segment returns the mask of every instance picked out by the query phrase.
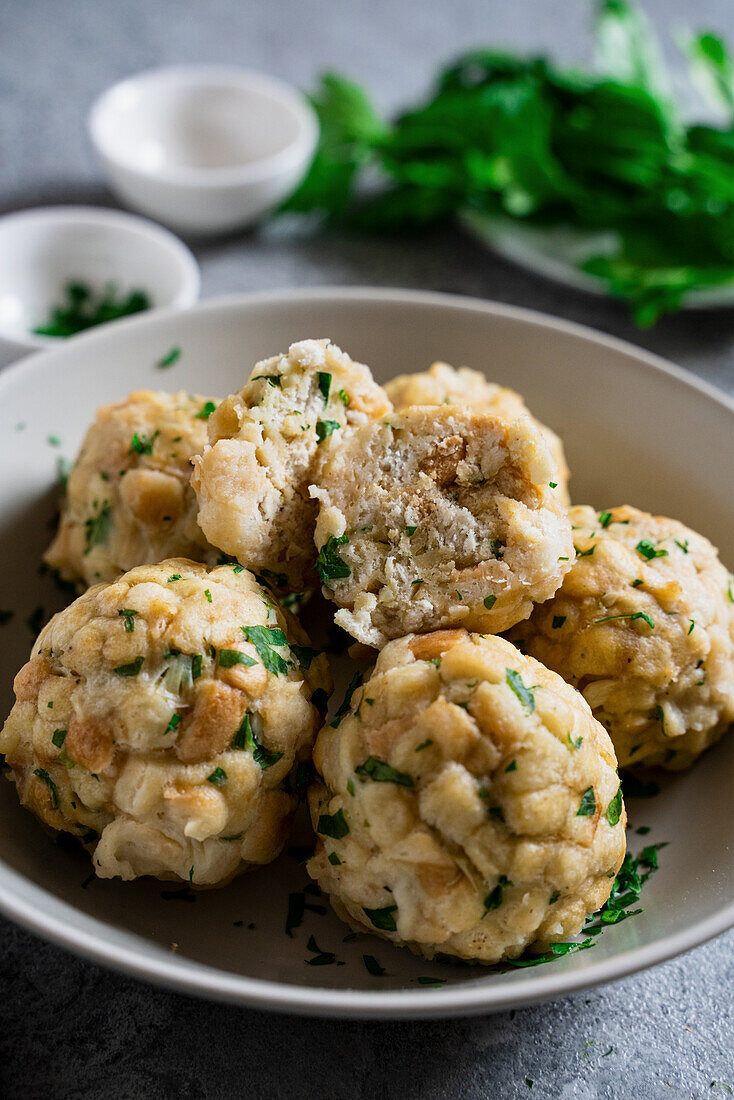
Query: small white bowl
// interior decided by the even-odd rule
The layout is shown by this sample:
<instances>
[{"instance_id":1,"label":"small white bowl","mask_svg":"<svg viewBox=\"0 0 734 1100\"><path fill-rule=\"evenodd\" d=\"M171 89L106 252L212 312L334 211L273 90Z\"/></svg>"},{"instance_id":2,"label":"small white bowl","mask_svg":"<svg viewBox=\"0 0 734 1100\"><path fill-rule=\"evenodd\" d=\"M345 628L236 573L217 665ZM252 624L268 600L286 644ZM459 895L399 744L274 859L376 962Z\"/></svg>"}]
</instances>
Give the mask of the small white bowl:
<instances>
[{"instance_id":1,"label":"small white bowl","mask_svg":"<svg viewBox=\"0 0 734 1100\"><path fill-rule=\"evenodd\" d=\"M28 353L58 345L62 338L37 334L32 329L46 322L54 306L62 304L66 285L78 281L100 294L110 283L120 295L137 289L146 292L153 307L187 308L199 299L200 271L191 251L170 232L148 221L129 214L91 207L57 206L17 212L0 218L0 367Z\"/></svg>"},{"instance_id":2,"label":"small white bowl","mask_svg":"<svg viewBox=\"0 0 734 1100\"><path fill-rule=\"evenodd\" d=\"M125 203L182 232L215 233L242 228L258 220L293 190L307 169L318 140L318 124L312 108L298 91L271 77L233 67L181 65L156 69L130 77L107 90L92 106L88 121L90 136L106 170L111 187Z\"/></svg>"}]
</instances>

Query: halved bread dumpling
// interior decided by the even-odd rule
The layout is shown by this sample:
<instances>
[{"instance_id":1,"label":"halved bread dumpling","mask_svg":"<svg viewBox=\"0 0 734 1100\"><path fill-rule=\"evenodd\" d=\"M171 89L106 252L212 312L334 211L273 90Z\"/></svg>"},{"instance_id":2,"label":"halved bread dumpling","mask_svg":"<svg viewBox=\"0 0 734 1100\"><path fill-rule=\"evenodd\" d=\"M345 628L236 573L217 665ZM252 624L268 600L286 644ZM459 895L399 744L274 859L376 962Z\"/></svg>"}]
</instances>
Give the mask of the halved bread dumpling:
<instances>
[{"instance_id":1,"label":"halved bread dumpling","mask_svg":"<svg viewBox=\"0 0 734 1100\"><path fill-rule=\"evenodd\" d=\"M495 634L529 616L535 602L546 600L557 590L574 557L568 513L551 486L558 474L542 432L526 417L513 422L448 406L439 408L412 407L374 423L364 425L323 446L312 490L320 505L316 528L317 566L326 596L339 606L335 621L359 641L378 648L391 638L453 625Z\"/></svg>"},{"instance_id":2,"label":"halved bread dumpling","mask_svg":"<svg viewBox=\"0 0 734 1100\"><path fill-rule=\"evenodd\" d=\"M368 367L353 361L328 340L304 340L291 346L288 353L257 363L243 389L225 399L209 421L209 445L195 462L192 483L199 500L199 524L208 540L263 576L279 590L300 591L312 581L316 505L309 495L316 455L326 439L350 426L363 425L392 409L383 389L374 382Z\"/></svg>"}]
</instances>

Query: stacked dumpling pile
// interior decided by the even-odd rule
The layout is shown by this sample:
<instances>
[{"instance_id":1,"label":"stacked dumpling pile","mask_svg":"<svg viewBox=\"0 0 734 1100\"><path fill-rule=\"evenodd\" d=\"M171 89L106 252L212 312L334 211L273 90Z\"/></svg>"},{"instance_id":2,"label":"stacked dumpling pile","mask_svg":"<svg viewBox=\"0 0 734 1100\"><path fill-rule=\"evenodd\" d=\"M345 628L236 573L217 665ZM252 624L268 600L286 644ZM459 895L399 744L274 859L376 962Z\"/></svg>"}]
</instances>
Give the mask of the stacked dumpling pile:
<instances>
[{"instance_id":1,"label":"stacked dumpling pile","mask_svg":"<svg viewBox=\"0 0 734 1100\"><path fill-rule=\"evenodd\" d=\"M51 828L75 833L88 848L99 876L175 878L211 886L278 856L306 784L317 844L308 868L344 920L430 957L439 952L490 963L569 938L607 899L625 853L625 814L617 766L685 767L722 734L734 717L734 602L731 580L708 540L676 522L622 506L601 512L569 506L568 472L560 439L530 414L520 396L471 370L440 364L379 386L368 369L325 340L305 340L254 367L243 389L223 400L140 392L97 414L71 475L60 526L46 559L65 579L90 588L45 627L15 681L16 701L0 740L22 801ZM331 685L326 657L316 652L289 608L319 584L335 620L376 662L364 684L355 680L336 718L320 730Z\"/></svg>"}]
</instances>

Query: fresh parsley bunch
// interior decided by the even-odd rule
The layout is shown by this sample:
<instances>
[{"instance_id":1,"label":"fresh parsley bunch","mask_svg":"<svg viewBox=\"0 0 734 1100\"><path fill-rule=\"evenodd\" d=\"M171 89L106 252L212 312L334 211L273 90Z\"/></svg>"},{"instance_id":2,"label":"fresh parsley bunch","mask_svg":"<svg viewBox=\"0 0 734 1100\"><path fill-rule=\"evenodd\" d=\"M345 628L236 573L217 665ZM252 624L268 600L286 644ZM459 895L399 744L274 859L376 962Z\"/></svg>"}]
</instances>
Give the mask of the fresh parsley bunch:
<instances>
[{"instance_id":1,"label":"fresh parsley bunch","mask_svg":"<svg viewBox=\"0 0 734 1100\"><path fill-rule=\"evenodd\" d=\"M602 0L596 18L597 71L593 74L558 69L545 59L527 59L485 50L468 54L441 73L431 99L389 125L380 118L361 87L335 74L325 75L312 99L321 123L320 144L308 174L282 210L318 213L329 221L371 232L417 229L468 209L540 226L564 226L604 236L605 246L581 265L604 282L610 294L628 301L639 325L652 325L662 313L677 311L686 293L734 281L734 66L725 44L713 34L700 34L686 44L692 78L725 120L721 127L684 124L672 103L658 45L643 15L624 0Z\"/></svg>"}]
</instances>

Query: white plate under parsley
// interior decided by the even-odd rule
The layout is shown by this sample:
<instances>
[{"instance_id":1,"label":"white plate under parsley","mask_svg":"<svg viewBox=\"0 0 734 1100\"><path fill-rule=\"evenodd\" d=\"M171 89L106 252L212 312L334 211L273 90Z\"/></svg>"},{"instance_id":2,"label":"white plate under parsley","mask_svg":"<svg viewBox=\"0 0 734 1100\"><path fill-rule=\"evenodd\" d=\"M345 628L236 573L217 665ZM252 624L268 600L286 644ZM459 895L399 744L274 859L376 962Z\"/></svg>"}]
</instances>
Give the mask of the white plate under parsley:
<instances>
[{"instance_id":1,"label":"white plate under parsley","mask_svg":"<svg viewBox=\"0 0 734 1100\"><path fill-rule=\"evenodd\" d=\"M734 505L729 482L734 463L734 403L649 354L596 333L539 315L467 299L400 291L318 290L249 296L202 304L188 312L145 316L117 323L24 361L0 375L0 536L4 550L0 580L0 620L2 710L10 709L13 675L25 660L38 625L67 600L38 569L55 511L57 464L73 457L96 408L142 387L226 394L239 387L253 363L301 338L328 336L371 367L379 382L396 373L424 369L437 358L489 371L491 379L521 391L535 414L562 435L572 472L572 499L602 507L626 503L676 517L713 539L728 566L734 565ZM306 832L273 864L217 890L199 892L147 879L128 884L91 878L89 859L55 842L20 805L10 783L0 783L0 910L39 934L105 965L192 993L282 1011L361 1016L453 1015L517 1006L623 976L686 950L734 925L734 816L730 813L734 735L712 748L691 771L667 779L655 798L627 799L630 852L658 844L659 868L644 886L637 915L603 930L590 947L530 968L493 969L429 963L370 935L351 936L310 881L302 863Z\"/></svg>"}]
</instances>

